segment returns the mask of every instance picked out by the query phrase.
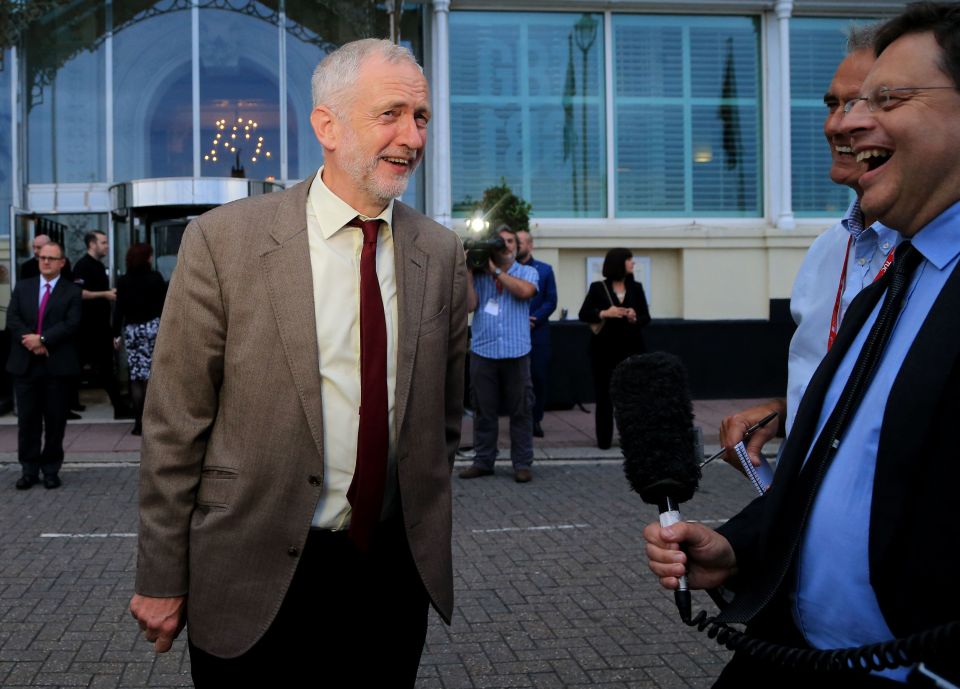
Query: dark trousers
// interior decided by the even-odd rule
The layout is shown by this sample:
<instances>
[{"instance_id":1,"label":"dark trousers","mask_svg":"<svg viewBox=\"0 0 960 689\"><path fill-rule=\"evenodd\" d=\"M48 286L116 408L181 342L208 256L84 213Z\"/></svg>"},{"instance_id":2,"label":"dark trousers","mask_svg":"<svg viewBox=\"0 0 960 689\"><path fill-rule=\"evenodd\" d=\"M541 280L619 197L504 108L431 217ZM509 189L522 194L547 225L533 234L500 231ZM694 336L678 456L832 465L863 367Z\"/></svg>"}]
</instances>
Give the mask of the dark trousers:
<instances>
[{"instance_id":1,"label":"dark trousers","mask_svg":"<svg viewBox=\"0 0 960 689\"><path fill-rule=\"evenodd\" d=\"M591 359L595 396L595 429L597 444L599 448L605 449L611 446L613 431L613 409L610 394L610 383L613 370L621 360L593 353Z\"/></svg>"},{"instance_id":2,"label":"dark trousers","mask_svg":"<svg viewBox=\"0 0 960 689\"><path fill-rule=\"evenodd\" d=\"M63 440L67 418L67 410L70 385L70 378L48 375L46 362L38 361L32 362L26 375L14 377L14 387L17 405L18 423L18 457L24 475L38 477L41 470L45 476L54 476L59 472L64 457Z\"/></svg>"},{"instance_id":3,"label":"dark trousers","mask_svg":"<svg viewBox=\"0 0 960 689\"><path fill-rule=\"evenodd\" d=\"M538 423L543 420L548 392L548 375L551 356L551 350L549 337L532 343L531 355L531 374L534 397L532 413L533 420Z\"/></svg>"},{"instance_id":4,"label":"dark trousers","mask_svg":"<svg viewBox=\"0 0 960 689\"><path fill-rule=\"evenodd\" d=\"M232 659L218 658L189 643L193 679L196 688L242 686L282 687L286 686L351 687L414 687L426 634L428 599L411 555L400 519L379 527L368 554L358 553L346 532L311 531L291 585L274 621L258 642L247 653ZM314 677L305 685L303 677Z\"/></svg>"},{"instance_id":5,"label":"dark trousers","mask_svg":"<svg viewBox=\"0 0 960 689\"><path fill-rule=\"evenodd\" d=\"M499 416L501 404L510 418L511 460L515 470L530 469L533 458L532 416L531 412L533 391L530 374L530 355L508 359L489 359L470 353L470 370L474 415L474 465L484 469L493 469L498 452Z\"/></svg>"}]
</instances>

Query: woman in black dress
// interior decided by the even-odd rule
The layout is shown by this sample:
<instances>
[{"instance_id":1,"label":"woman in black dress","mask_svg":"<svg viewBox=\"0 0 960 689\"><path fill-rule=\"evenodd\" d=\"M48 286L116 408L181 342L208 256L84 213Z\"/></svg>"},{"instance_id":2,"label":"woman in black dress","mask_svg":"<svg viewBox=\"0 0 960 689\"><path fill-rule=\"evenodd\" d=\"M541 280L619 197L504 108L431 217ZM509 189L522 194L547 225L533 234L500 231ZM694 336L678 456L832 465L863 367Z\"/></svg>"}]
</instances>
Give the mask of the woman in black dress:
<instances>
[{"instance_id":1,"label":"woman in black dress","mask_svg":"<svg viewBox=\"0 0 960 689\"><path fill-rule=\"evenodd\" d=\"M630 250L615 247L607 252L602 271L605 280L592 283L579 313L579 320L590 324L593 333L590 344L590 353L596 400L595 419L597 446L602 449L610 448L613 432L613 413L610 395L610 380L613 369L623 360L632 355L645 351L641 328L651 321L642 284L633 279L634 260Z\"/></svg>"},{"instance_id":2,"label":"woman in black dress","mask_svg":"<svg viewBox=\"0 0 960 689\"><path fill-rule=\"evenodd\" d=\"M161 274L152 268L153 251L150 245L143 243L130 245L126 255L126 273L117 280L117 296L114 317L115 346L119 346L121 333L128 360L130 390L135 412L135 424L131 434L140 435L142 431L142 420L144 403L154 347L167 288L167 284Z\"/></svg>"}]
</instances>

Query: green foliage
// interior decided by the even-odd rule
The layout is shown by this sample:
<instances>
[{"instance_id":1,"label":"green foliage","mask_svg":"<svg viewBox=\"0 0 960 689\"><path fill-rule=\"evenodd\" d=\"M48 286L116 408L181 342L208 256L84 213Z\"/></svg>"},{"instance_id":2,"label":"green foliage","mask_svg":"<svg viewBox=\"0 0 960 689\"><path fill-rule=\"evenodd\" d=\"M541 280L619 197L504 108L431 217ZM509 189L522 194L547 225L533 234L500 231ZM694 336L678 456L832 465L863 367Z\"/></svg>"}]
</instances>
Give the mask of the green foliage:
<instances>
[{"instance_id":1,"label":"green foliage","mask_svg":"<svg viewBox=\"0 0 960 689\"><path fill-rule=\"evenodd\" d=\"M481 211L490 224L490 228L494 230L504 224L508 225L514 231L529 231L529 216L533 206L514 194L503 178L500 184L486 189L480 202L474 206L475 210Z\"/></svg>"}]
</instances>

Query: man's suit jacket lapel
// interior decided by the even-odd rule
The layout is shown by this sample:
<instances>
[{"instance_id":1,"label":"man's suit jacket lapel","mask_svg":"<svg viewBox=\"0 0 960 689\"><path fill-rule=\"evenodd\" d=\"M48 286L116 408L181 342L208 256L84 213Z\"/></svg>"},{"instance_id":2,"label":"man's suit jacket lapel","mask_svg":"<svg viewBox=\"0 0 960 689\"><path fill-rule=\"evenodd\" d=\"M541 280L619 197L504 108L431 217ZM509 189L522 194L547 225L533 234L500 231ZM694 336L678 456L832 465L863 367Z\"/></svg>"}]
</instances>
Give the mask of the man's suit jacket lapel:
<instances>
[{"instance_id":1,"label":"man's suit jacket lapel","mask_svg":"<svg viewBox=\"0 0 960 689\"><path fill-rule=\"evenodd\" d=\"M21 313L24 324L30 328L31 332L35 332L39 311L39 300L40 278L31 278L23 282L23 291L21 295ZM58 280L57 287L61 284ZM53 299L53 291L50 298Z\"/></svg>"},{"instance_id":2,"label":"man's suit jacket lapel","mask_svg":"<svg viewBox=\"0 0 960 689\"><path fill-rule=\"evenodd\" d=\"M395 428L399 435L408 402L421 320L424 290L428 265L428 255L417 246L418 226L414 214L403 203L395 202L393 213L393 234L398 300L398 330L397 369L395 395Z\"/></svg>"},{"instance_id":3,"label":"man's suit jacket lapel","mask_svg":"<svg viewBox=\"0 0 960 689\"><path fill-rule=\"evenodd\" d=\"M314 295L306 219L306 204L312 176L288 191L276 214L267 245L260 253L261 265L283 348L283 352L292 373L309 428L319 452L323 457L323 438L321 384L316 326ZM265 356L280 354L265 352Z\"/></svg>"}]
</instances>

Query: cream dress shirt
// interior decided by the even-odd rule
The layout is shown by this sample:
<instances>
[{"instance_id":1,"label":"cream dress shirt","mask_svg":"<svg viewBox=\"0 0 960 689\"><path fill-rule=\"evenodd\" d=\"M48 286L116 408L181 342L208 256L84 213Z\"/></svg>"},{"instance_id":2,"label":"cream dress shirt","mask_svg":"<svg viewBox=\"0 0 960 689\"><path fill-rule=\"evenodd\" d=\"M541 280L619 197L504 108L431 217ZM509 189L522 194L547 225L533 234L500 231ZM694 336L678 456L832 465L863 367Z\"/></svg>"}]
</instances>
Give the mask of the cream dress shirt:
<instances>
[{"instance_id":1,"label":"cream dress shirt","mask_svg":"<svg viewBox=\"0 0 960 689\"><path fill-rule=\"evenodd\" d=\"M324 480L313 521L313 527L338 530L349 526L350 508L346 495L352 480L356 464L361 394L360 375L360 258L362 247L362 230L346 224L354 218L369 219L358 212L328 189L321 179L322 166L310 188L306 209L321 381L324 459ZM395 408L398 314L392 222L393 200L377 218L383 220L379 231L376 258L377 275L384 304L387 335L387 384L389 431L388 469L383 515L391 514L396 503Z\"/></svg>"}]
</instances>

